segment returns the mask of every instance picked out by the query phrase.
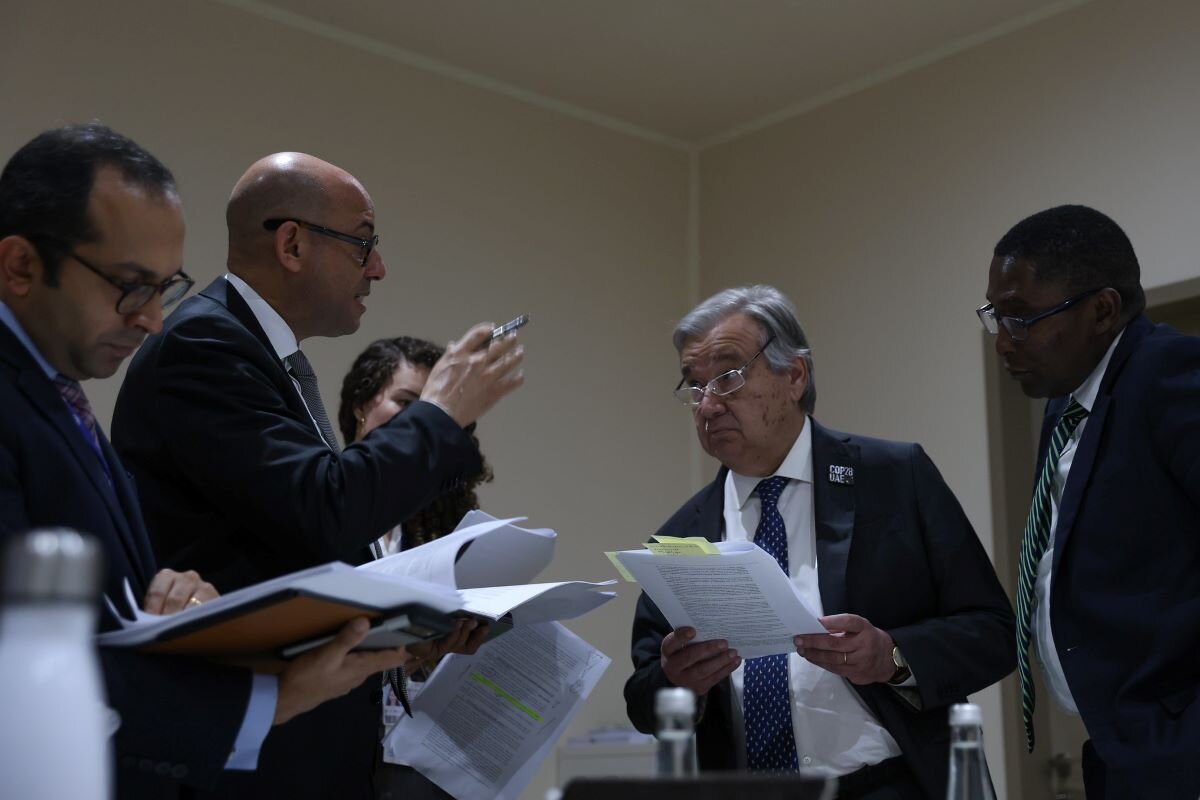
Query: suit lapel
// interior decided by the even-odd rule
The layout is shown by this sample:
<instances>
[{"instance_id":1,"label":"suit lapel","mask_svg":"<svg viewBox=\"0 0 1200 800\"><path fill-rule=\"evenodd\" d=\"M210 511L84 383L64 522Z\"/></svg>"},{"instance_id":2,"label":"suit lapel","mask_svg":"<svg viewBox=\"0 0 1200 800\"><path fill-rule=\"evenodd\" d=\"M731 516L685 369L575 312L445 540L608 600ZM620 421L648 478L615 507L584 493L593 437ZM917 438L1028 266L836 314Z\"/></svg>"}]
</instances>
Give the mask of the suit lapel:
<instances>
[{"instance_id":1,"label":"suit lapel","mask_svg":"<svg viewBox=\"0 0 1200 800\"><path fill-rule=\"evenodd\" d=\"M729 470L723 466L716 477L696 499L693 508L695 519L685 535L701 535L713 543L722 541L724 532L724 486Z\"/></svg>"},{"instance_id":2,"label":"suit lapel","mask_svg":"<svg viewBox=\"0 0 1200 800\"><path fill-rule=\"evenodd\" d=\"M131 562L135 568L135 574L130 576L135 597L143 596L156 569L156 563L150 544L148 533L144 530L139 503L131 482L121 463L117 454L104 434L100 431L99 436L101 450L110 465L114 484L112 488L123 512L123 519L128 526L122 531L127 543Z\"/></svg>"},{"instance_id":3,"label":"suit lapel","mask_svg":"<svg viewBox=\"0 0 1200 800\"><path fill-rule=\"evenodd\" d=\"M1061 500L1054 533L1053 570L1057 571L1068 541L1104 435L1105 423L1110 409L1113 384L1132 353L1153 327L1148 320L1140 315L1128 325L1107 366L1096 400L1087 418L1087 422L1073 457ZM1045 423L1050 428L1057 424L1062 409Z\"/></svg>"},{"instance_id":4,"label":"suit lapel","mask_svg":"<svg viewBox=\"0 0 1200 800\"><path fill-rule=\"evenodd\" d=\"M96 454L85 440L84 435L57 390L41 368L26 351L24 347L6 327L0 324L0 351L16 372L15 386L27 399L30 405L55 431L103 500L128 557L133 564L143 564L128 515L122 507L105 471ZM100 434L101 447L116 480L116 473L121 472L119 462L104 436Z\"/></svg>"},{"instance_id":5,"label":"suit lapel","mask_svg":"<svg viewBox=\"0 0 1200 800\"><path fill-rule=\"evenodd\" d=\"M294 384L285 364L278 356L274 347L249 305L236 288L223 275L210 283L200 294L219 305L251 334L262 346L271 362L275 364L277 371L272 377L278 387L281 397L290 409L304 419L309 419L309 412Z\"/></svg>"},{"instance_id":6,"label":"suit lapel","mask_svg":"<svg viewBox=\"0 0 1200 800\"><path fill-rule=\"evenodd\" d=\"M854 484L835 483L829 479L831 466L848 467L857 471L859 456L857 447L849 443L849 437L826 429L810 417L808 423L812 425L813 473L813 494L819 586L824 614L829 615L846 612L847 608L846 585L846 572L855 519Z\"/></svg>"}]
</instances>

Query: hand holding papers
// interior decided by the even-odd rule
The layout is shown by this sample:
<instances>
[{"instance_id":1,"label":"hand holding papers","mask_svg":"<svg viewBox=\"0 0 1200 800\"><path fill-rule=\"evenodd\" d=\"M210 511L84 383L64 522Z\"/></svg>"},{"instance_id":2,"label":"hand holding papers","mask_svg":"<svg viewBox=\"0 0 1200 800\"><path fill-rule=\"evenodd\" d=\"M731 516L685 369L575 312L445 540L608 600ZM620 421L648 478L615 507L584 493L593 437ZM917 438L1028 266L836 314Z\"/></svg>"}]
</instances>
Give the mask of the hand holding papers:
<instances>
[{"instance_id":1,"label":"hand holding papers","mask_svg":"<svg viewBox=\"0 0 1200 800\"><path fill-rule=\"evenodd\" d=\"M335 562L252 585L166 617L139 611L127 588L127 599L136 619L123 621L124 629L97 636L100 646L135 647L151 652L218 656L279 655L283 649L324 636L331 637L347 620L364 615L375 620L375 628L358 649L394 647L440 635L454 627L447 615L462 608L462 598L456 590L413 579L400 580L362 573L345 564Z\"/></svg>"},{"instance_id":2,"label":"hand holding papers","mask_svg":"<svg viewBox=\"0 0 1200 800\"><path fill-rule=\"evenodd\" d=\"M638 582L674 628L691 627L696 630L695 642L724 638L742 659L794 652L793 636L800 634L823 634L828 632L817 620L818 614L806 606L795 586L770 555L750 542L705 543L717 552L705 552L706 548L691 540L671 540L650 545L647 549L617 552L613 555ZM684 555L660 554L649 548L669 544L668 551L689 553Z\"/></svg>"}]
</instances>

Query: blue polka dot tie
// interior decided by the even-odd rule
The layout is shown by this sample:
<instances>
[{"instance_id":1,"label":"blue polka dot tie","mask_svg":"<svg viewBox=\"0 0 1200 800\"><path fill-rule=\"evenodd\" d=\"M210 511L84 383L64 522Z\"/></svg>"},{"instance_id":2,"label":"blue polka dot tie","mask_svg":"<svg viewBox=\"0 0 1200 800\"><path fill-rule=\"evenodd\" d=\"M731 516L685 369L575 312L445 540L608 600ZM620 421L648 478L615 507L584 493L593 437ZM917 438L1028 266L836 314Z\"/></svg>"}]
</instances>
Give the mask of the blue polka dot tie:
<instances>
[{"instance_id":1,"label":"blue polka dot tie","mask_svg":"<svg viewBox=\"0 0 1200 800\"><path fill-rule=\"evenodd\" d=\"M773 772L798 770L798 759L792 723L788 678L788 655L781 654L746 660L744 669L743 702L748 766L751 770ZM787 532L776 504L788 480L783 476L773 476L760 482L756 488L761 504L761 516L755 535L755 543L775 558L784 573L788 574Z\"/></svg>"}]
</instances>

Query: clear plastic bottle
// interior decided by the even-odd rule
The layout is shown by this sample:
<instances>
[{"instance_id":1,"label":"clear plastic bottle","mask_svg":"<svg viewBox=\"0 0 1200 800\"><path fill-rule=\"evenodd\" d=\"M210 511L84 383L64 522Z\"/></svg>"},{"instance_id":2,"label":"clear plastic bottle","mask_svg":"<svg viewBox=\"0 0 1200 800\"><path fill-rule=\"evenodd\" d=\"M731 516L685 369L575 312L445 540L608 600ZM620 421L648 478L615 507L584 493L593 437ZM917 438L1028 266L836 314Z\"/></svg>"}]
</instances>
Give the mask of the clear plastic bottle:
<instances>
[{"instance_id":1,"label":"clear plastic bottle","mask_svg":"<svg viewBox=\"0 0 1200 800\"><path fill-rule=\"evenodd\" d=\"M35 531L9 539L0 555L0 710L0 798L102 800L111 796L111 766L108 743L111 721L104 697L94 641L97 605L102 567L100 546L95 540L65 529Z\"/></svg>"},{"instance_id":2,"label":"clear plastic bottle","mask_svg":"<svg viewBox=\"0 0 1200 800\"><path fill-rule=\"evenodd\" d=\"M694 729L694 719L696 704L695 696L690 690L682 688L663 688L656 693L655 709L657 718L657 775L662 778L683 778L694 777L698 774Z\"/></svg>"},{"instance_id":3,"label":"clear plastic bottle","mask_svg":"<svg viewBox=\"0 0 1200 800\"><path fill-rule=\"evenodd\" d=\"M982 734L982 715L978 705L968 703L952 705L949 717L951 740L947 800L996 800L983 749Z\"/></svg>"}]
</instances>

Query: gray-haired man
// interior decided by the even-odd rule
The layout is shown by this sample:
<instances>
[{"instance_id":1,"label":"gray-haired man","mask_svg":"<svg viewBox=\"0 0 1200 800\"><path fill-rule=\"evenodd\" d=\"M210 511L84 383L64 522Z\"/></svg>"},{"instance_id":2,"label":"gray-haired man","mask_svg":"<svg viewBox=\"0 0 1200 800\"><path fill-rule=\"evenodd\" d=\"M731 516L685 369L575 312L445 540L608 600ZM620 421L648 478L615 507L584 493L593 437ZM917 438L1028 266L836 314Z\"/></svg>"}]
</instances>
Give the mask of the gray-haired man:
<instances>
[{"instance_id":1,"label":"gray-haired man","mask_svg":"<svg viewBox=\"0 0 1200 800\"><path fill-rule=\"evenodd\" d=\"M796 654L743 660L722 641L695 642L693 629L673 630L647 596L641 596L633 628L634 674L624 687L629 717L640 730L654 730L654 693L663 686L686 686L703 699L697 741L701 769L798 770L840 778L839 798L937 798L944 797L948 754L947 706L997 681L1014 668L1012 609L985 553L955 497L921 447L830 431L811 418L816 397L811 353L791 302L772 286L729 289L709 298L683 318L673 333L683 375L675 395L692 409L701 446L724 465L714 480L671 517L658 533L677 536L702 535L711 540L752 540L775 557L833 635L796 636Z\"/></svg>"}]
</instances>

